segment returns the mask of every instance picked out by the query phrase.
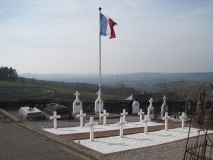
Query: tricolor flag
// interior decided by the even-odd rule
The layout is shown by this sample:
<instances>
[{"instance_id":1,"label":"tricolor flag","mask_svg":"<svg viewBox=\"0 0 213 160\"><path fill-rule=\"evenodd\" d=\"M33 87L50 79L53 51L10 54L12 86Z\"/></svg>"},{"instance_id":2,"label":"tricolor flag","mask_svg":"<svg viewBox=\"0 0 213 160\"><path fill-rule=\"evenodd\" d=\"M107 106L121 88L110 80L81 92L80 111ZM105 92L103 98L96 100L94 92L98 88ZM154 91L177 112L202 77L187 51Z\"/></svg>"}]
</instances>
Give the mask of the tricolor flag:
<instances>
[{"instance_id":1,"label":"tricolor flag","mask_svg":"<svg viewBox=\"0 0 213 160\"><path fill-rule=\"evenodd\" d=\"M100 26L101 24L100 29L100 35L105 36L109 36L110 34L110 39L112 38L116 38L115 32L113 28L116 24L117 26L117 23L115 22L110 18L100 13L100 24L101 22Z\"/></svg>"}]
</instances>

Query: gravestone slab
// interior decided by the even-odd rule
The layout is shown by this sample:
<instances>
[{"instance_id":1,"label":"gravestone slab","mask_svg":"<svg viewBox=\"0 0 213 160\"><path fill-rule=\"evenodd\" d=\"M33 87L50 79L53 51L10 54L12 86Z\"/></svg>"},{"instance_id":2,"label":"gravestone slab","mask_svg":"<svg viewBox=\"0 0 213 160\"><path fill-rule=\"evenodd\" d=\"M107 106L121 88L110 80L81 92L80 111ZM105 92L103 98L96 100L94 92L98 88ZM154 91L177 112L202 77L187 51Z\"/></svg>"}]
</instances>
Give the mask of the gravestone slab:
<instances>
[{"instance_id":1,"label":"gravestone slab","mask_svg":"<svg viewBox=\"0 0 213 160\"><path fill-rule=\"evenodd\" d=\"M99 94L99 90L97 93L99 95L96 101L95 102L95 111L96 113L99 112L99 100L100 102L100 111L103 112L103 106L104 104Z\"/></svg>"},{"instance_id":2,"label":"gravestone slab","mask_svg":"<svg viewBox=\"0 0 213 160\"><path fill-rule=\"evenodd\" d=\"M58 104L54 103L50 103L52 104L47 104L45 110L44 108L44 112L50 116L53 116L54 115L54 111L58 112L56 113L60 115L61 115L60 119L64 119L71 118L71 116L69 112L70 112L68 108L68 107Z\"/></svg>"},{"instance_id":3,"label":"gravestone slab","mask_svg":"<svg viewBox=\"0 0 213 160\"><path fill-rule=\"evenodd\" d=\"M80 92L79 94L77 90L76 93L73 95L76 95L76 98L74 102L73 103L73 114L79 114L80 112L81 109L82 111L82 103L79 99Z\"/></svg>"},{"instance_id":4,"label":"gravestone slab","mask_svg":"<svg viewBox=\"0 0 213 160\"><path fill-rule=\"evenodd\" d=\"M163 100L164 100L162 105L161 108L161 118L163 118L165 114L165 112L168 112L168 106L166 102L166 98L167 98L164 94Z\"/></svg>"},{"instance_id":5,"label":"gravestone slab","mask_svg":"<svg viewBox=\"0 0 213 160\"><path fill-rule=\"evenodd\" d=\"M140 108L140 106L139 102L135 100L132 105L132 114L138 113Z\"/></svg>"},{"instance_id":6,"label":"gravestone slab","mask_svg":"<svg viewBox=\"0 0 213 160\"><path fill-rule=\"evenodd\" d=\"M34 108L30 108L29 106L25 107L20 107L19 112L18 110L19 116L22 116L29 120L32 119L45 119L45 115L41 112L43 111L41 111L35 107Z\"/></svg>"},{"instance_id":7,"label":"gravestone slab","mask_svg":"<svg viewBox=\"0 0 213 160\"><path fill-rule=\"evenodd\" d=\"M152 105L153 100L151 97L149 101L150 102L150 106L148 108L148 112L147 113L148 119L154 119L154 107Z\"/></svg>"}]
</instances>

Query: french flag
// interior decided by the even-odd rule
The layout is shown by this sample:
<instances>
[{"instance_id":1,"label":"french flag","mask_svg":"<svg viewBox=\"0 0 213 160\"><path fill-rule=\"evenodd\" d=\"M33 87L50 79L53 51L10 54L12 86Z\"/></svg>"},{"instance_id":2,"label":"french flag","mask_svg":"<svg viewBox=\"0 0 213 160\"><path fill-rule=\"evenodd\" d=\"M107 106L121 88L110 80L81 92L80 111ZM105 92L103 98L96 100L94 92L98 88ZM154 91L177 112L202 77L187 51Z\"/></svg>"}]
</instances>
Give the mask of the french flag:
<instances>
[{"instance_id":1,"label":"french flag","mask_svg":"<svg viewBox=\"0 0 213 160\"><path fill-rule=\"evenodd\" d=\"M116 38L116 36L115 32L113 28L116 24L117 26L117 23L115 22L110 18L100 13L100 22L101 22L100 26L101 24L100 29L100 35L105 36L110 36L110 40L112 38Z\"/></svg>"}]
</instances>

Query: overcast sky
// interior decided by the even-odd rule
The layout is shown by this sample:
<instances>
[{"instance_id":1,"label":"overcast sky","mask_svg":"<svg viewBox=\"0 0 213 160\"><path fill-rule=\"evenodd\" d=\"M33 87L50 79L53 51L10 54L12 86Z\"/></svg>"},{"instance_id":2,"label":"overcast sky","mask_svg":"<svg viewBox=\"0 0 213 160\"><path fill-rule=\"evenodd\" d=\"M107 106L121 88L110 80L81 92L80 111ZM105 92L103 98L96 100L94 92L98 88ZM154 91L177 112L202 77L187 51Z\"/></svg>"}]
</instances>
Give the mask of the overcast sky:
<instances>
[{"instance_id":1,"label":"overcast sky","mask_svg":"<svg viewBox=\"0 0 213 160\"><path fill-rule=\"evenodd\" d=\"M114 73L116 74L142 72L206 72L213 71L213 0L106 0L20 0L0 0L0 65L15 68L19 74L24 73L99 73L99 12L98 8L102 6L102 13L111 18L118 24L114 27L117 38L113 39L109 39L109 37L101 36L102 60L102 73Z\"/></svg>"}]
</instances>

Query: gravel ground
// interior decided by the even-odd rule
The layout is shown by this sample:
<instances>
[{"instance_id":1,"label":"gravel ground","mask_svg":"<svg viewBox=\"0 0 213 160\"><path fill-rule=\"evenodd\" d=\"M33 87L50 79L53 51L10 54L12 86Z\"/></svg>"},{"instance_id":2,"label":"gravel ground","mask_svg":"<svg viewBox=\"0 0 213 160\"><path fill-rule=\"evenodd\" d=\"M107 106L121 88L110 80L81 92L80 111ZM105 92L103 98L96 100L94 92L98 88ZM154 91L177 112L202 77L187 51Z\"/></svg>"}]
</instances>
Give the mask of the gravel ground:
<instances>
[{"instance_id":1,"label":"gravel ground","mask_svg":"<svg viewBox=\"0 0 213 160\"><path fill-rule=\"evenodd\" d=\"M54 140L66 145L87 155L94 157L95 159L106 160L125 159L137 160L141 159L150 160L156 159L161 160L173 160L171 159L179 160L183 159L184 151L185 151L186 139L165 144L159 145L143 148L135 149L107 154L103 154L99 152L90 149L72 141L75 139L89 139L89 133L76 134L59 136L49 133L45 132L42 128L52 128L53 124L52 120L47 119L43 120L36 120L28 121L23 118L19 117L17 110L10 110L9 113L20 119L22 124L26 127L47 137ZM58 128L69 127L74 127L79 126L79 119L75 118L71 120L58 120ZM119 131L105 131L101 132L95 132L94 137L96 138L100 137L115 136L119 136ZM124 130L124 135L128 134L139 133L143 132L143 128L127 129ZM126 122L139 122L139 116L131 115L126 116ZM160 130L164 129L164 126L155 126L153 127L149 127L149 132L154 131ZM176 128L181 126L181 123L169 122L169 128ZM111 119L107 119L107 124L113 124L119 121L119 117ZM84 119L84 124L89 122L89 119ZM155 120L155 122L161 122L159 123L165 122L160 120ZM189 143L193 143L196 139L192 139ZM213 139L213 134L211 134L209 138ZM209 152L211 151L206 151Z\"/></svg>"}]
</instances>

